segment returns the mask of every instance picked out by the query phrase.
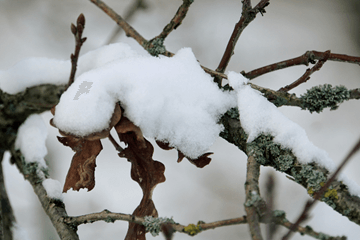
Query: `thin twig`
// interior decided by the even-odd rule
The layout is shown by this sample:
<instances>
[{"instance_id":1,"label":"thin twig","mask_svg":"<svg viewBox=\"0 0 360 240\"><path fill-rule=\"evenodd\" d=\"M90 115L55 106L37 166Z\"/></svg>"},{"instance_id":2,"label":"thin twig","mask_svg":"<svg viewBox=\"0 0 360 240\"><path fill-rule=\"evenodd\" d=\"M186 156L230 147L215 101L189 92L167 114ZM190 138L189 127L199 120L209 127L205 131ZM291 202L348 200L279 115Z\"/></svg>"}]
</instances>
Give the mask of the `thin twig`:
<instances>
[{"instance_id":1,"label":"thin twig","mask_svg":"<svg viewBox=\"0 0 360 240\"><path fill-rule=\"evenodd\" d=\"M341 163L336 170L324 185L324 186L321 187L319 191L314 194L313 199L312 201L308 201L306 204L302 213L287 233L281 240L285 240L289 239L292 234L293 230L297 228L296 227L300 225L300 223L307 219L307 217L308 213L314 205L323 195L330 185L335 179L338 174L342 169L344 166L350 159L360 148L360 138L359 140Z\"/></svg>"},{"instance_id":2,"label":"thin twig","mask_svg":"<svg viewBox=\"0 0 360 240\"><path fill-rule=\"evenodd\" d=\"M224 73L233 54L234 54L234 50L237 42L241 34L251 21L253 21L258 13L262 14L265 12L264 8L269 5L269 0L264 0L260 1L256 7L252 8L251 5L251 0L243 0L242 3L243 3L242 8L242 13L239 22L235 26L224 53L222 58L216 70L218 72ZM218 83L219 87L221 84L222 78L217 77L213 80Z\"/></svg>"},{"instance_id":3,"label":"thin twig","mask_svg":"<svg viewBox=\"0 0 360 240\"><path fill-rule=\"evenodd\" d=\"M67 87L66 90L74 81L77 67L78 57L79 59L80 50L83 44L86 40L86 38L82 38L82 34L85 26L85 18L83 14L82 15L81 13L77 19L77 25L71 24L71 30L74 35L75 39L75 50L74 54L71 54L71 65L72 63L71 71Z\"/></svg>"},{"instance_id":4,"label":"thin twig","mask_svg":"<svg viewBox=\"0 0 360 240\"><path fill-rule=\"evenodd\" d=\"M304 83L310 79L310 75L314 73L315 71L319 71L323 65L328 59L330 54L330 50L329 50L325 52L325 55L323 59L318 60L318 62L311 68L306 70L306 71L300 78L289 85L286 86L279 89L278 91L280 91L287 92L303 83Z\"/></svg>"},{"instance_id":5,"label":"thin twig","mask_svg":"<svg viewBox=\"0 0 360 240\"><path fill-rule=\"evenodd\" d=\"M254 156L250 155L247 162L247 171L245 187L246 196L245 211L246 209L248 223L250 230L251 235L253 240L263 240L261 233L259 222L260 216L266 212L266 207L263 201L260 196L259 185L260 165L255 160Z\"/></svg>"},{"instance_id":6,"label":"thin twig","mask_svg":"<svg viewBox=\"0 0 360 240\"><path fill-rule=\"evenodd\" d=\"M266 183L266 206L267 206L265 219L269 222L267 225L267 230L266 239L268 240L272 240L275 233L277 229L277 225L273 223L273 214L275 195L274 190L275 186L275 182L273 174L270 173L267 177L268 179Z\"/></svg>"},{"instance_id":7,"label":"thin twig","mask_svg":"<svg viewBox=\"0 0 360 240\"><path fill-rule=\"evenodd\" d=\"M135 0L131 6L129 7L124 16L124 20L127 21L131 20L132 18L138 10L142 9L146 9L147 7L145 0ZM105 45L107 45L115 41L115 40L119 35L120 34L122 29L118 24L109 38L106 42Z\"/></svg>"},{"instance_id":8,"label":"thin twig","mask_svg":"<svg viewBox=\"0 0 360 240\"><path fill-rule=\"evenodd\" d=\"M148 41L142 36L133 28L118 14L112 9L103 2L104 1L98 0L89 0L102 10L118 24L125 32L127 37L131 37L137 41L141 46L144 46L148 44Z\"/></svg>"},{"instance_id":9,"label":"thin twig","mask_svg":"<svg viewBox=\"0 0 360 240\"><path fill-rule=\"evenodd\" d=\"M166 25L161 33L156 37L153 39L159 38L164 39L175 29L181 24L184 18L185 18L190 6L193 2L193 0L183 0L183 4L180 6L175 15L172 19L169 24Z\"/></svg>"},{"instance_id":10,"label":"thin twig","mask_svg":"<svg viewBox=\"0 0 360 240\"><path fill-rule=\"evenodd\" d=\"M283 69L294 66L300 65L304 65L308 66L310 63L315 64L315 60L319 60L323 59L328 54L325 52L311 51L307 51L302 55L298 57L286 60L265 66L251 71L246 73L245 70L241 72L244 76L250 80L265 74L278 70ZM328 60L333 61L344 62L356 64L360 64L360 57L349 56L344 54L338 54L330 53L328 59Z\"/></svg>"}]
</instances>

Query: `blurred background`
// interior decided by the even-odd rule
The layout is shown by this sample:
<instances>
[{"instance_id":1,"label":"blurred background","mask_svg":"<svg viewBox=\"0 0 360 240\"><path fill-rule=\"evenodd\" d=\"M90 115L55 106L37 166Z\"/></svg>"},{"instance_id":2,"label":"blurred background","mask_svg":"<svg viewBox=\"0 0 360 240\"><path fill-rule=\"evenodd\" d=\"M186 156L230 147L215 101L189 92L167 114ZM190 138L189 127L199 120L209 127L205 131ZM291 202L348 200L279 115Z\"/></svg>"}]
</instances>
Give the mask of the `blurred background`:
<instances>
[{"instance_id":1,"label":"blurred background","mask_svg":"<svg viewBox=\"0 0 360 240\"><path fill-rule=\"evenodd\" d=\"M263 17L259 15L245 30L240 38L227 71L249 71L268 64L302 55L308 50L327 51L360 57L360 2L356 0L272 0ZM164 151L155 147L155 159L163 162L166 167L165 175L168 180L155 188L153 198L160 217L172 217L175 221L185 225L201 220L207 222L244 216L244 186L246 171L246 155L220 138L209 151L214 152L211 164L203 169L198 169L187 161L176 163L177 155L175 151ZM74 50L74 39L70 31L70 24L75 22L80 12L86 16L86 23L84 35L88 39L81 50L82 54L106 44L116 27L114 22L90 1L68 0L0 0L0 69L7 69L20 60L31 57L44 57L60 59L67 59ZM181 25L164 42L168 51L175 52L183 47L191 47L202 65L216 70L233 29L241 14L241 0L196 0L191 6L187 16ZM130 163L118 157L116 151L108 141L103 140L103 150L97 159L96 186L92 191L69 192L63 195L69 216L98 212L107 209L111 211L131 214L142 198L140 186L130 179ZM339 163L353 146L360 136L360 102L353 100L342 104L338 110L311 114L298 108L282 107L282 112L305 129L310 140L317 146L326 150L335 162ZM19 225L25 229L31 239L59 239L30 185L8 161L3 161L6 187ZM181 4L182 0L145 0L146 9L139 9L129 21L132 26L148 40L158 35L173 16ZM262 166L260 180L263 193L268 174L273 172L276 182L276 209L284 210L289 220L294 221L302 210L308 197L305 189L286 178L284 174ZM360 87L360 69L358 65L327 61L320 72L314 73L309 81L292 91L297 94L304 93L307 89L320 84L344 85L350 89ZM359 239L360 227L322 203L318 203L307 223L315 230L334 236L345 235L351 240ZM47 140L48 154L46 158L49 164L51 177L59 180L63 185L73 152L57 141L57 130L49 126L49 135ZM80 226L78 232L81 239L123 239L127 230L127 222L118 221L114 223L98 222ZM173 239L239 239L244 240L251 239L246 224L208 230L194 237L176 233ZM303 65L265 75L252 81L256 84L277 90L299 78L307 70ZM347 176L360 184L360 154L357 154L344 170ZM135 0L106 0L107 4L123 16ZM132 39L128 38L122 32L114 42L126 42L139 52L145 51ZM49 112L41 114L47 124L51 117ZM292 239L313 239L296 233ZM286 231L280 227L279 237ZM147 233L148 240L154 238ZM165 239L160 235L155 239ZM259 1L252 1L254 6Z\"/></svg>"}]
</instances>

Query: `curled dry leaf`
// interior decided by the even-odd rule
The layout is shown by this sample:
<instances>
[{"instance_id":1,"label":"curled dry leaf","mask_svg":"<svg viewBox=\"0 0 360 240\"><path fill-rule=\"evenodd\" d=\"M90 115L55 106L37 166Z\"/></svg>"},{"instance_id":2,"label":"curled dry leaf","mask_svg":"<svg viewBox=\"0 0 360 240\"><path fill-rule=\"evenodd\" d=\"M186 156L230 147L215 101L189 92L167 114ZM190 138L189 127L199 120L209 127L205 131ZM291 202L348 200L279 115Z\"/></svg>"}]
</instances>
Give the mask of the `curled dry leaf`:
<instances>
[{"instance_id":1,"label":"curled dry leaf","mask_svg":"<svg viewBox=\"0 0 360 240\"><path fill-rule=\"evenodd\" d=\"M63 145L71 147L75 154L72 159L70 167L64 185L63 192L67 192L71 188L74 190L78 191L82 188L87 188L89 191L93 189L95 185L95 178L94 174L96 165L96 158L102 149L100 139L108 137L111 129L121 118L121 111L120 106L116 104L112 117L110 120L109 127L101 131L93 133L83 137L79 137L69 133L67 133L59 129L59 133L65 137L58 137L58 139ZM51 110L51 114L55 115L55 105ZM55 127L56 127L51 118L50 124Z\"/></svg>"},{"instance_id":2,"label":"curled dry leaf","mask_svg":"<svg viewBox=\"0 0 360 240\"><path fill-rule=\"evenodd\" d=\"M188 157L185 156L182 152L178 150L178 157L177 162L179 163L186 157L189 161L189 162L193 164L199 168L202 168L209 164L211 162L211 158L207 157L212 154L214 153L206 153L202 155L196 159L192 159ZM156 140L157 145L164 150L170 150L174 148L172 147L171 146L170 148L169 143L167 143Z\"/></svg>"},{"instance_id":3,"label":"curled dry leaf","mask_svg":"<svg viewBox=\"0 0 360 240\"><path fill-rule=\"evenodd\" d=\"M129 120L127 118L123 117L115 127L116 130L121 141L125 142L129 146L118 155L127 158L131 163L131 178L138 183L142 189L143 193L143 197L139 205L132 214L140 217L149 216L157 217L158 213L152 200L152 194L155 187L158 184L165 181L164 170L165 172L165 166L161 163L152 159L154 149L150 142L147 141L143 136L140 129ZM125 239L130 240L134 239L145 240L145 226L133 223L129 223L129 228Z\"/></svg>"},{"instance_id":4,"label":"curled dry leaf","mask_svg":"<svg viewBox=\"0 0 360 240\"><path fill-rule=\"evenodd\" d=\"M95 178L94 174L96 165L96 158L102 149L102 146L100 140L91 141L83 139L67 136L69 137L58 137L58 140L66 146L70 147L76 152L73 158L68 172L63 190L63 192L67 192L67 190L71 189L78 191L82 188L87 188L89 191L93 189L95 185Z\"/></svg>"}]
</instances>

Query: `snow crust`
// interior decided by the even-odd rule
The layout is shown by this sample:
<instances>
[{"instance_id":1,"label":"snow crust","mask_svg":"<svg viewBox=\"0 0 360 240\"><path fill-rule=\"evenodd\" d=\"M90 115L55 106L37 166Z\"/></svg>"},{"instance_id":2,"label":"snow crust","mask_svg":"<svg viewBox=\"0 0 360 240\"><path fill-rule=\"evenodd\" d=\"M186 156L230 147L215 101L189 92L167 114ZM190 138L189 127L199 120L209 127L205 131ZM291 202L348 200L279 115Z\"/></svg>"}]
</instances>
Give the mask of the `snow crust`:
<instances>
[{"instance_id":1,"label":"snow crust","mask_svg":"<svg viewBox=\"0 0 360 240\"><path fill-rule=\"evenodd\" d=\"M261 134L269 134L274 136L274 142L279 144L284 148L290 149L297 158L299 162L306 164L311 162L315 162L332 172L336 170L335 164L329 156L327 152L315 146L308 138L304 129L297 124L293 122L280 112L276 106L271 103L258 91L253 89L247 84L248 80L240 74L231 71L228 75L229 83L237 93L238 103L238 107L240 115L240 120L241 124L248 136L247 142L251 142ZM351 194L360 196L360 186L353 181L349 179L343 174L339 174L338 179L344 182L349 187L349 191Z\"/></svg>"},{"instance_id":2,"label":"snow crust","mask_svg":"<svg viewBox=\"0 0 360 240\"><path fill-rule=\"evenodd\" d=\"M50 178L43 180L42 184L46 191L49 198L57 199L62 201L63 199L62 191L62 187L59 181Z\"/></svg>"},{"instance_id":3,"label":"snow crust","mask_svg":"<svg viewBox=\"0 0 360 240\"><path fill-rule=\"evenodd\" d=\"M14 94L23 91L27 88L41 84L53 84L57 85L66 84L69 78L71 66L70 60L60 60L45 58L29 58L19 62L9 69L0 71L0 88L4 91L10 94ZM96 68L117 59L126 58L138 55L135 51L131 50L127 44L118 43L116 44L107 45L93 51L90 51L79 58L77 72L77 76L91 69Z\"/></svg>"},{"instance_id":4,"label":"snow crust","mask_svg":"<svg viewBox=\"0 0 360 240\"><path fill-rule=\"evenodd\" d=\"M25 121L18 129L17 137L15 143L15 148L20 150L24 157L26 162L30 163L33 162L37 162L41 168L47 168L44 158L47 153L47 149L45 143L47 136L47 128L41 116L37 114L31 114Z\"/></svg>"},{"instance_id":5,"label":"snow crust","mask_svg":"<svg viewBox=\"0 0 360 240\"><path fill-rule=\"evenodd\" d=\"M125 110L125 114L135 125L139 126L145 136L167 142L181 151L190 158L196 158L205 152L214 143L223 127L217 123L219 116L224 113L230 108L236 106L236 98L234 94L221 91L213 81L211 77L202 70L190 48L181 49L173 58L161 57L141 56L133 54L132 50L128 48L129 53L123 54L129 56L112 62L82 74L61 97L60 101L56 108L54 119L54 124L63 131L80 136L84 136L107 128L116 103L120 101L122 106Z\"/></svg>"}]
</instances>

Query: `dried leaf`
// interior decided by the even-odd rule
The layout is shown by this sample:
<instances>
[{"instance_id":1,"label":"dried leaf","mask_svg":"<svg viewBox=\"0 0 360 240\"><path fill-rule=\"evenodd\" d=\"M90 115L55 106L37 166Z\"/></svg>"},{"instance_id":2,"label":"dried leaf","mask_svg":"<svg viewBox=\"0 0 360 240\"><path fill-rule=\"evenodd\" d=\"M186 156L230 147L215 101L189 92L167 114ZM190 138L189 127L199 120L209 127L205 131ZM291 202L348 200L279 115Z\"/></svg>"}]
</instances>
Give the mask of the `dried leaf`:
<instances>
[{"instance_id":1,"label":"dried leaf","mask_svg":"<svg viewBox=\"0 0 360 240\"><path fill-rule=\"evenodd\" d=\"M188 158L189 162L190 162L198 167L198 168L202 168L209 164L211 162L211 158L207 157L212 154L214 153L206 153L202 155L196 159L192 159Z\"/></svg>"},{"instance_id":2,"label":"dried leaf","mask_svg":"<svg viewBox=\"0 0 360 240\"><path fill-rule=\"evenodd\" d=\"M187 157L180 151L178 151L178 159L177 161L178 163L182 161L185 156L187 158L189 162L193 164L199 168L202 168L209 164L211 162L211 158L207 157L212 154L214 153L206 153L202 155L196 159L192 159L188 157Z\"/></svg>"},{"instance_id":3,"label":"dried leaf","mask_svg":"<svg viewBox=\"0 0 360 240\"><path fill-rule=\"evenodd\" d=\"M115 128L118 134L134 133L136 137L136 139L138 143L140 148L146 148L146 144L141 129L137 126L132 123L128 118L124 117L117 123L119 124L115 125ZM119 136L121 141L127 142L125 141L127 140L122 140L120 136L119 134Z\"/></svg>"},{"instance_id":4,"label":"dried leaf","mask_svg":"<svg viewBox=\"0 0 360 240\"><path fill-rule=\"evenodd\" d=\"M96 165L96 158L102 149L102 146L100 140L91 141L79 138L69 136L67 137L58 137L58 140L66 146L70 147L76 152L72 160L66 179L63 190L63 192L67 192L69 189L74 188L72 189L78 191L82 188L87 188L89 192L94 188L95 184L95 178L94 173Z\"/></svg>"},{"instance_id":5,"label":"dried leaf","mask_svg":"<svg viewBox=\"0 0 360 240\"><path fill-rule=\"evenodd\" d=\"M169 146L169 143L163 142L156 140L157 145L162 149L165 150L170 150L175 148Z\"/></svg>"},{"instance_id":6,"label":"dried leaf","mask_svg":"<svg viewBox=\"0 0 360 240\"><path fill-rule=\"evenodd\" d=\"M143 136L140 129L130 121L124 117L115 127L121 141L125 142L129 146L118 155L126 158L132 163L131 172L131 176L134 181L138 182L143 192L143 197L139 205L132 214L141 217L148 216L158 217L158 213L152 200L152 193L156 185L165 181L164 170L165 172L165 166L161 163L152 159L154 149L150 142L147 141ZM134 239L145 240L145 226L133 223L129 223L128 231L125 240L132 240Z\"/></svg>"}]
</instances>

